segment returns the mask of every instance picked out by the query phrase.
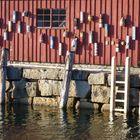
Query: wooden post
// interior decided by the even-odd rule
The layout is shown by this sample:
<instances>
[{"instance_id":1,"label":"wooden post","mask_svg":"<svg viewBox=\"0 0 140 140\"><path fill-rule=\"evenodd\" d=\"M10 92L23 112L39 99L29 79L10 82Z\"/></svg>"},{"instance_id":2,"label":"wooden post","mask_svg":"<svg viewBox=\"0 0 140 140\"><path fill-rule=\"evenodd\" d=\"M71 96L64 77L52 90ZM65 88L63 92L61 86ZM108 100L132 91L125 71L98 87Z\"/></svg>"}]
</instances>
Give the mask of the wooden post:
<instances>
[{"instance_id":1,"label":"wooden post","mask_svg":"<svg viewBox=\"0 0 140 140\"><path fill-rule=\"evenodd\" d=\"M2 50L1 57L1 66L0 77L1 75L0 82L0 104L5 103L5 95L6 81L6 71L7 63L8 49L7 48L3 48Z\"/></svg>"},{"instance_id":2,"label":"wooden post","mask_svg":"<svg viewBox=\"0 0 140 140\"><path fill-rule=\"evenodd\" d=\"M124 100L125 98L124 105L124 113L127 113L129 109L129 95L130 81L130 57L128 57L126 58L125 67L125 93L124 97L125 95Z\"/></svg>"},{"instance_id":3,"label":"wooden post","mask_svg":"<svg viewBox=\"0 0 140 140\"><path fill-rule=\"evenodd\" d=\"M111 68L111 89L110 102L110 113L113 113L115 106L115 93L116 81L115 83L116 79L116 63L115 56L112 57Z\"/></svg>"},{"instance_id":4,"label":"wooden post","mask_svg":"<svg viewBox=\"0 0 140 140\"><path fill-rule=\"evenodd\" d=\"M66 64L64 78L61 91L60 98L60 102L59 107L62 108L66 108L67 104L68 96L69 92L69 88L72 74L72 69L74 61L74 52L71 52L67 53L67 55Z\"/></svg>"}]
</instances>

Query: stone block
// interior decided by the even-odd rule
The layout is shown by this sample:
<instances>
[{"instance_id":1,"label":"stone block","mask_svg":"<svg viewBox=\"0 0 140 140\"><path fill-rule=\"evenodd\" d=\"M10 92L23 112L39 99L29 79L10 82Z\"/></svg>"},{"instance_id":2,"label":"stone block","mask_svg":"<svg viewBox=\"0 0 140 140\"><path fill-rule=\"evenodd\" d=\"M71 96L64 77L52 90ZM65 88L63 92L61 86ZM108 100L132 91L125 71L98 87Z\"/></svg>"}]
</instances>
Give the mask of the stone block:
<instances>
[{"instance_id":1,"label":"stone block","mask_svg":"<svg viewBox=\"0 0 140 140\"><path fill-rule=\"evenodd\" d=\"M100 72L102 73L93 73L89 75L88 79L88 83L91 85L102 85L106 84L106 73Z\"/></svg>"},{"instance_id":2,"label":"stone block","mask_svg":"<svg viewBox=\"0 0 140 140\"><path fill-rule=\"evenodd\" d=\"M39 80L38 83L40 93L41 91L41 96L60 96L61 89L62 85L62 82L61 81L45 80ZM84 98L88 97L88 96L90 93L91 89L89 84L87 83L89 82L83 81L74 81L72 80L70 84L69 93L69 97L75 97Z\"/></svg>"},{"instance_id":3,"label":"stone block","mask_svg":"<svg viewBox=\"0 0 140 140\"><path fill-rule=\"evenodd\" d=\"M34 97L33 100L33 105L44 105L52 107L58 107L59 106L59 102L57 98L50 98L46 97L48 98L44 97Z\"/></svg>"},{"instance_id":4,"label":"stone block","mask_svg":"<svg viewBox=\"0 0 140 140\"><path fill-rule=\"evenodd\" d=\"M30 97L35 97L37 94L37 82L26 82L25 88L26 90L27 95Z\"/></svg>"},{"instance_id":5,"label":"stone block","mask_svg":"<svg viewBox=\"0 0 140 140\"><path fill-rule=\"evenodd\" d=\"M105 86L98 86L92 85L92 91L91 100L92 102L101 103L109 103L110 95L110 88Z\"/></svg>"},{"instance_id":6,"label":"stone block","mask_svg":"<svg viewBox=\"0 0 140 140\"><path fill-rule=\"evenodd\" d=\"M38 83L39 91L41 92L41 96L55 96L60 95L61 87L61 81L46 80L39 80Z\"/></svg>"},{"instance_id":7,"label":"stone block","mask_svg":"<svg viewBox=\"0 0 140 140\"><path fill-rule=\"evenodd\" d=\"M22 77L22 68L8 67L7 70L7 79L10 80L20 80Z\"/></svg>"},{"instance_id":8,"label":"stone block","mask_svg":"<svg viewBox=\"0 0 140 140\"><path fill-rule=\"evenodd\" d=\"M50 68L48 69L23 69L23 78L30 79L38 79L36 80L41 79L56 80L62 80L63 79L64 71L60 69L54 68Z\"/></svg>"}]
</instances>

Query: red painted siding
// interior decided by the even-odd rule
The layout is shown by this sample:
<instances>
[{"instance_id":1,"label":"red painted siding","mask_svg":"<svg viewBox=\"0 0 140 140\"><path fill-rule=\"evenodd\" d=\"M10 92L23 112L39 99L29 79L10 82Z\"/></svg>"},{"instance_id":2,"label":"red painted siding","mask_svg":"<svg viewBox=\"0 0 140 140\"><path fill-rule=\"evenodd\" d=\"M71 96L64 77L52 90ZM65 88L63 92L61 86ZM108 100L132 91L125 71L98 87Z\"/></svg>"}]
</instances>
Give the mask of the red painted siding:
<instances>
[{"instance_id":1,"label":"red painted siding","mask_svg":"<svg viewBox=\"0 0 140 140\"><path fill-rule=\"evenodd\" d=\"M75 33L79 39L79 43L78 48L75 55L75 63L80 64L93 64L110 65L111 61L111 57L115 55L117 58L117 65L123 65L126 56L131 56L131 65L136 66L139 64L140 58L140 36L139 38L140 30L140 4L139 0L0 0L0 47L5 47L10 49L9 57L9 61L35 62L52 63L64 63L67 50L71 50L71 45L72 35ZM36 8L66 8L66 29L69 33L69 37L64 38L63 35L64 29L40 29L36 27ZM130 45L130 49L126 50L125 46L120 46L120 50L117 54L115 51L116 45L111 45L111 41L115 41L119 40L121 41L126 39L126 35L132 36L132 26L137 26L137 39L134 41L131 40ZM8 21L12 20L12 15L14 9L18 12L18 20L16 24L13 24L13 30L9 34L8 40L4 41L3 39L4 31L8 25ZM93 16L93 21L91 22L86 21L86 22L79 25L80 26L78 30L74 30L74 18L80 18L80 11L84 11L86 20L89 14ZM91 30L93 33L94 37L93 41L98 43L98 56L94 56L94 44L88 44L88 34ZM109 24L109 36L105 37L105 28L99 28L98 20L100 14L102 14L104 23ZM49 40L50 35L55 37L55 48L50 50ZM47 39L47 44L40 44L40 37L41 33L44 33ZM123 15L127 21L127 27L120 27L120 20ZM32 12L30 17L22 17L22 13L24 10ZM58 55L59 51L59 42L63 43L63 52L61 56ZM21 21L22 27L22 33L18 33L17 30L18 25ZM32 32L28 33L26 31L26 25L30 25L32 28ZM80 32L84 32L84 38L83 41L80 37ZM108 41L108 45L106 45L106 41Z\"/></svg>"}]
</instances>

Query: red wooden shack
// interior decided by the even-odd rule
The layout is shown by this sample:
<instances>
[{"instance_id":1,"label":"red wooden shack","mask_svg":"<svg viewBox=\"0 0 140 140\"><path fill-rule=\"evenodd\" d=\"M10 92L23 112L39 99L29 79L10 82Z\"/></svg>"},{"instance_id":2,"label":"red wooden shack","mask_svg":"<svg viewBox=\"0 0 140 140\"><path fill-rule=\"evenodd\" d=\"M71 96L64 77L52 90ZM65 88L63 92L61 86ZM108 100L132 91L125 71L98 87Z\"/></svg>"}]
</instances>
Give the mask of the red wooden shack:
<instances>
[{"instance_id":1,"label":"red wooden shack","mask_svg":"<svg viewBox=\"0 0 140 140\"><path fill-rule=\"evenodd\" d=\"M131 66L138 66L140 59L140 36L139 38L140 30L140 0L0 0L0 48L4 47L9 48L9 61L26 62L55 63L64 63L67 50L71 50L73 48L72 43L73 37L77 38L76 42L75 63L80 64L90 64L111 65L111 56L117 56L117 65L123 65L126 56L131 56Z\"/></svg>"}]
</instances>

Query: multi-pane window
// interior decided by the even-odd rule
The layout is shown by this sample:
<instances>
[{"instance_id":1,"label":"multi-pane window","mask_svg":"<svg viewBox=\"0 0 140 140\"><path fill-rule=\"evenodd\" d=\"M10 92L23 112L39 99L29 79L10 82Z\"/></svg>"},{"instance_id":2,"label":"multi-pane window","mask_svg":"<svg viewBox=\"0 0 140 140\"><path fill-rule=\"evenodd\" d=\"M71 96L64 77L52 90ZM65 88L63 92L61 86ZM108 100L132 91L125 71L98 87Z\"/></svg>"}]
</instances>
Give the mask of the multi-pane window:
<instances>
[{"instance_id":1,"label":"multi-pane window","mask_svg":"<svg viewBox=\"0 0 140 140\"><path fill-rule=\"evenodd\" d=\"M37 27L44 28L42 27L47 28L61 28L66 27L66 10L64 9L37 9Z\"/></svg>"}]
</instances>

